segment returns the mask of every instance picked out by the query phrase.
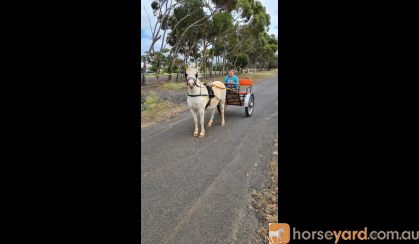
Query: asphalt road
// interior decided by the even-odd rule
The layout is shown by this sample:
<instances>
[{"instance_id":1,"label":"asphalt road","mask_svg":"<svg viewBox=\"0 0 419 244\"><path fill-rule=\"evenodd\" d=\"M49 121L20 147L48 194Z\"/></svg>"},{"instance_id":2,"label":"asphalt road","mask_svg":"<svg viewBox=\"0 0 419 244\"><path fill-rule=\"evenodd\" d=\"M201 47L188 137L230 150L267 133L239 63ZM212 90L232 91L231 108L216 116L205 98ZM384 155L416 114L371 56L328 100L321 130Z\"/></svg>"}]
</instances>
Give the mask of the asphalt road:
<instances>
[{"instance_id":1,"label":"asphalt road","mask_svg":"<svg viewBox=\"0 0 419 244\"><path fill-rule=\"evenodd\" d=\"M188 111L170 121L147 128L141 129L141 243L183 243L252 243L257 221L249 208L250 190L266 181L268 164L272 157L272 144L278 132L278 77L274 76L254 86L255 104L253 115L249 118L245 116L244 107L228 106L225 116L225 127L220 127L220 117L216 111L213 127L206 129L205 138L192 137L194 129L192 114ZM205 125L209 119L208 110L205 117Z\"/></svg>"}]
</instances>

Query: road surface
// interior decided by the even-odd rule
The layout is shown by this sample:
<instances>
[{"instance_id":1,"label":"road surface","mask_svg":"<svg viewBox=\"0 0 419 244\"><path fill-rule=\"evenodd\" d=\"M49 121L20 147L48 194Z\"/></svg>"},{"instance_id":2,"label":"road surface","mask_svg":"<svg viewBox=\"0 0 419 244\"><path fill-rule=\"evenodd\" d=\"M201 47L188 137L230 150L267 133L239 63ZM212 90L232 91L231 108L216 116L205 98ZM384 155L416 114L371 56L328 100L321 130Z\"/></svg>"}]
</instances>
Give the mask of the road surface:
<instances>
[{"instance_id":1,"label":"road surface","mask_svg":"<svg viewBox=\"0 0 419 244\"><path fill-rule=\"evenodd\" d=\"M220 117L216 111L213 127L207 128L205 138L192 137L194 129L192 114L188 111L170 121L147 128L141 129L141 243L155 244L160 243L254 243L254 231L257 227L257 221L249 209L250 189L266 182L268 175L268 164L272 157L272 146L278 132L278 79L277 75L254 86L255 104L253 115L249 118L245 116L244 107L228 106L225 115L225 127L220 127ZM208 110L205 117L205 125L209 119Z\"/></svg>"}]
</instances>

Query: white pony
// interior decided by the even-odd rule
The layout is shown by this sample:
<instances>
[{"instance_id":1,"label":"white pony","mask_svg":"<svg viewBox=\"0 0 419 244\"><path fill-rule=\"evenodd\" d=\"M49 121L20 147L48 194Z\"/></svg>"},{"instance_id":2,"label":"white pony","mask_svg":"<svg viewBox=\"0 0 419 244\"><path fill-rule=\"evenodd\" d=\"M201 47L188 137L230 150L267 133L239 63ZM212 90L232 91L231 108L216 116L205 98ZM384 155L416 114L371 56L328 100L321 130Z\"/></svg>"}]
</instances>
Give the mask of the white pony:
<instances>
[{"instance_id":1,"label":"white pony","mask_svg":"<svg viewBox=\"0 0 419 244\"><path fill-rule=\"evenodd\" d=\"M220 105L221 115L221 126L225 126L224 115L226 95L226 88L223 82L218 81L214 81L208 84L212 87L214 97L210 98L207 88L204 84L199 81L199 68L190 67L186 69L185 75L187 80L187 96L187 103L193 117L195 125L193 136L198 136L198 125L197 114L199 111L200 118L200 122L201 130L198 137L205 137L204 120L205 110L207 107L212 111L210 120L208 124L208 128L212 126L215 110L218 104Z\"/></svg>"},{"instance_id":2,"label":"white pony","mask_svg":"<svg viewBox=\"0 0 419 244\"><path fill-rule=\"evenodd\" d=\"M274 237L276 237L280 244L281 242L282 244L282 233L286 232L284 228L281 228L276 231L269 231L270 241L270 242L274 243L273 238Z\"/></svg>"}]
</instances>

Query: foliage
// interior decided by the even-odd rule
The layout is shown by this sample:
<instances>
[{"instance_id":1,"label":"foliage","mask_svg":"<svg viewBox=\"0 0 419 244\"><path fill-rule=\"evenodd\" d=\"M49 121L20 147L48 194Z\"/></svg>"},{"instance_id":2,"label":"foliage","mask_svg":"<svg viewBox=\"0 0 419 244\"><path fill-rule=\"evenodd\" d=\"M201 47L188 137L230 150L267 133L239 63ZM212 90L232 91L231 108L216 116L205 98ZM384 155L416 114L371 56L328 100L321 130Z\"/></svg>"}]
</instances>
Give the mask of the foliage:
<instances>
[{"instance_id":1,"label":"foliage","mask_svg":"<svg viewBox=\"0 0 419 244\"><path fill-rule=\"evenodd\" d=\"M249 61L249 58L247 54L242 54L238 56L237 55L237 60L236 65L242 68L244 68L248 65Z\"/></svg>"},{"instance_id":2,"label":"foliage","mask_svg":"<svg viewBox=\"0 0 419 244\"><path fill-rule=\"evenodd\" d=\"M168 2L168 0L161 0L152 2L153 10L157 4L161 14L156 17L161 29L168 32L162 41L168 43L168 48L161 49L161 53L157 51L150 52L150 61L153 66L163 67L163 71L170 73L183 70L183 64L188 63L192 60L197 61L201 66L213 71L225 71L229 67L251 67L259 69L276 68L277 64L278 39L274 36L267 33L271 18L260 1L254 0L211 0L207 1L197 0L176 0ZM171 9L166 14L163 9Z\"/></svg>"}]
</instances>

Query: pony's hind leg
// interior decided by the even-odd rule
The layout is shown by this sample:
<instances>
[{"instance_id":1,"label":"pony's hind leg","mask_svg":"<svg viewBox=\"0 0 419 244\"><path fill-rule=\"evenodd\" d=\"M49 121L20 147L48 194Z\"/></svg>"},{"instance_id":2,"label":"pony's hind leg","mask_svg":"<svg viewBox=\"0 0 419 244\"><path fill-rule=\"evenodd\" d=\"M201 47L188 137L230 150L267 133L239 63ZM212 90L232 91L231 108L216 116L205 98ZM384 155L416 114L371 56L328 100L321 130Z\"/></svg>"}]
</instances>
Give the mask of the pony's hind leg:
<instances>
[{"instance_id":1,"label":"pony's hind leg","mask_svg":"<svg viewBox=\"0 0 419 244\"><path fill-rule=\"evenodd\" d=\"M220 101L221 118L221 126L225 126L224 111L225 113L225 99L224 101Z\"/></svg>"},{"instance_id":2,"label":"pony's hind leg","mask_svg":"<svg viewBox=\"0 0 419 244\"><path fill-rule=\"evenodd\" d=\"M209 105L209 109L211 109L212 110L210 119L208 124L207 127L211 127L213 122L215 112L217 105L219 101L215 99L214 98L211 102L210 107Z\"/></svg>"},{"instance_id":3,"label":"pony's hind leg","mask_svg":"<svg viewBox=\"0 0 419 244\"><path fill-rule=\"evenodd\" d=\"M194 120L195 130L193 134L193 136L198 136L198 128L197 113L192 109L190 109L191 112Z\"/></svg>"},{"instance_id":4,"label":"pony's hind leg","mask_svg":"<svg viewBox=\"0 0 419 244\"><path fill-rule=\"evenodd\" d=\"M199 108L200 117L200 121L201 131L199 135L199 137L204 137L205 135L204 119L205 114L205 110L206 109L202 108L200 110Z\"/></svg>"},{"instance_id":5,"label":"pony's hind leg","mask_svg":"<svg viewBox=\"0 0 419 244\"><path fill-rule=\"evenodd\" d=\"M215 112L215 108L210 108L212 109L210 121L208 123L207 127L211 127L212 125Z\"/></svg>"}]
</instances>

